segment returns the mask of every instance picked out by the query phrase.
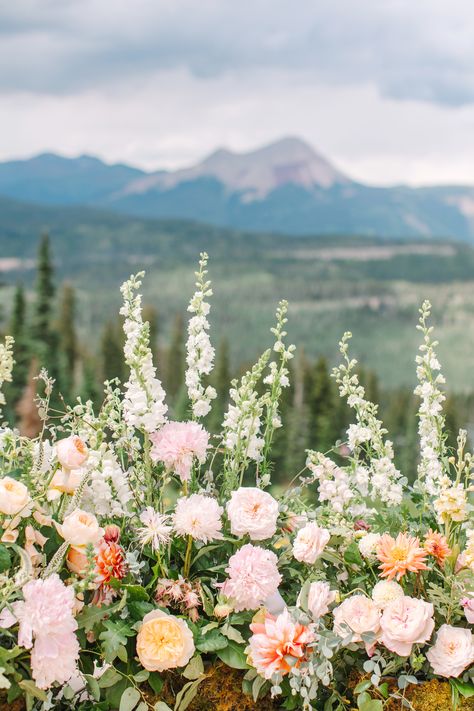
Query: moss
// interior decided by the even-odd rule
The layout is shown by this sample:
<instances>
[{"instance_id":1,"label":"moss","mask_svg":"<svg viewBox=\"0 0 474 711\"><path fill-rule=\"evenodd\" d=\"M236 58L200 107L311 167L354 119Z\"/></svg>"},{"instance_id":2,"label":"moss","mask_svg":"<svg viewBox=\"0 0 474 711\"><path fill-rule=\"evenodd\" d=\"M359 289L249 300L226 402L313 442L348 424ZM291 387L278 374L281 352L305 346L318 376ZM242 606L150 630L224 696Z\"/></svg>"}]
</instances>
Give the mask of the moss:
<instances>
[{"instance_id":1,"label":"moss","mask_svg":"<svg viewBox=\"0 0 474 711\"><path fill-rule=\"evenodd\" d=\"M448 682L433 679L418 685L410 685L405 691L405 698L410 702L412 711L453 711L451 687ZM457 711L474 711L474 699L464 699L460 698L457 707ZM396 699L391 699L384 707L384 711L399 711L404 708L400 698ZM349 681L349 687L352 692L358 682L365 678L356 675L352 675ZM391 692L398 690L396 683L390 683L389 688Z\"/></svg>"}]
</instances>

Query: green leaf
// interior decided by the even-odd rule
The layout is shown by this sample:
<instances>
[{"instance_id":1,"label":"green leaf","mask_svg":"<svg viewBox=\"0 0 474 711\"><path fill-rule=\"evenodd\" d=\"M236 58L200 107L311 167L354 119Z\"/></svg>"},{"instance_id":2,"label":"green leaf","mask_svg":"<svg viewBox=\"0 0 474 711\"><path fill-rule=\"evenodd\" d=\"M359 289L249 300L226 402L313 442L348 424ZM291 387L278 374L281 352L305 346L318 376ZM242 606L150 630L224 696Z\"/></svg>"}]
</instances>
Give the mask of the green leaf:
<instances>
[{"instance_id":1,"label":"green leaf","mask_svg":"<svg viewBox=\"0 0 474 711\"><path fill-rule=\"evenodd\" d=\"M112 605L99 607L91 605L83 608L76 618L79 629L83 628L86 633L92 631L95 625L99 624L104 618L109 618L112 613L120 611L124 607L126 600L126 592L120 601Z\"/></svg>"},{"instance_id":2,"label":"green leaf","mask_svg":"<svg viewBox=\"0 0 474 711\"><path fill-rule=\"evenodd\" d=\"M370 698L359 706L359 711L383 711L383 702L380 700L375 700Z\"/></svg>"},{"instance_id":3,"label":"green leaf","mask_svg":"<svg viewBox=\"0 0 474 711\"><path fill-rule=\"evenodd\" d=\"M19 686L28 694L35 697L42 701L47 701L47 694L42 690L38 689L32 680L25 679L19 682Z\"/></svg>"},{"instance_id":4,"label":"green leaf","mask_svg":"<svg viewBox=\"0 0 474 711\"><path fill-rule=\"evenodd\" d=\"M368 690L372 685L371 681L369 680L365 680L363 681L362 681L355 687L354 692L356 694L360 694L363 692Z\"/></svg>"},{"instance_id":5,"label":"green leaf","mask_svg":"<svg viewBox=\"0 0 474 711\"><path fill-rule=\"evenodd\" d=\"M220 650L228 646L228 640L217 630L213 630L205 636L200 636L196 643L196 647L199 651L206 652L212 652Z\"/></svg>"},{"instance_id":6,"label":"green leaf","mask_svg":"<svg viewBox=\"0 0 474 711\"><path fill-rule=\"evenodd\" d=\"M144 587L139 585L125 584L126 585L121 585L121 589L127 591L127 596L129 601L149 601L149 595Z\"/></svg>"},{"instance_id":7,"label":"green leaf","mask_svg":"<svg viewBox=\"0 0 474 711\"><path fill-rule=\"evenodd\" d=\"M8 549L4 544L0 544L0 573L8 570L11 566L11 557L10 553Z\"/></svg>"},{"instance_id":8,"label":"green leaf","mask_svg":"<svg viewBox=\"0 0 474 711\"><path fill-rule=\"evenodd\" d=\"M184 670L182 674L186 679L190 680L194 680L200 677L204 672L204 667L202 659L203 658L199 655L193 657Z\"/></svg>"},{"instance_id":9,"label":"green leaf","mask_svg":"<svg viewBox=\"0 0 474 711\"><path fill-rule=\"evenodd\" d=\"M162 678L158 672L151 672L148 678L148 683L156 695L160 694L164 683Z\"/></svg>"},{"instance_id":10,"label":"green leaf","mask_svg":"<svg viewBox=\"0 0 474 711\"><path fill-rule=\"evenodd\" d=\"M257 703L259 696L263 686L266 684L266 680L262 677L261 676L257 676L254 680L252 686L252 694L254 702Z\"/></svg>"},{"instance_id":11,"label":"green leaf","mask_svg":"<svg viewBox=\"0 0 474 711\"><path fill-rule=\"evenodd\" d=\"M171 711L170 707L164 702L163 701L159 701L153 706L154 711Z\"/></svg>"},{"instance_id":12,"label":"green leaf","mask_svg":"<svg viewBox=\"0 0 474 711\"><path fill-rule=\"evenodd\" d=\"M450 681L451 685L455 687L462 697L466 698L470 698L474 696L474 683L468 682L463 682L457 679L451 679Z\"/></svg>"},{"instance_id":13,"label":"green leaf","mask_svg":"<svg viewBox=\"0 0 474 711\"><path fill-rule=\"evenodd\" d=\"M249 667L246 660L246 655L244 649L236 643L232 641L229 641L226 647L217 651L217 655L224 663L233 668L238 669L248 669Z\"/></svg>"},{"instance_id":14,"label":"green leaf","mask_svg":"<svg viewBox=\"0 0 474 711\"><path fill-rule=\"evenodd\" d=\"M4 675L5 670L6 671L4 667L0 667L0 689L8 689L11 687L11 683L8 678Z\"/></svg>"},{"instance_id":15,"label":"green leaf","mask_svg":"<svg viewBox=\"0 0 474 711\"><path fill-rule=\"evenodd\" d=\"M133 675L133 680L137 682L138 683L142 683L147 680L150 674L150 672L144 669Z\"/></svg>"},{"instance_id":16,"label":"green leaf","mask_svg":"<svg viewBox=\"0 0 474 711\"><path fill-rule=\"evenodd\" d=\"M126 688L121 697L120 702L119 711L132 711L136 706L141 699L141 694L136 688L132 687Z\"/></svg>"},{"instance_id":17,"label":"green leaf","mask_svg":"<svg viewBox=\"0 0 474 711\"><path fill-rule=\"evenodd\" d=\"M99 684L97 679L92 676L88 674L84 674L84 678L86 679L87 688L90 693L96 701L99 701L101 694Z\"/></svg>"},{"instance_id":18,"label":"green leaf","mask_svg":"<svg viewBox=\"0 0 474 711\"><path fill-rule=\"evenodd\" d=\"M233 627L228 623L220 629L221 633L229 639L239 644L245 644L247 643L240 632L240 631Z\"/></svg>"},{"instance_id":19,"label":"green leaf","mask_svg":"<svg viewBox=\"0 0 474 711\"><path fill-rule=\"evenodd\" d=\"M201 682L205 677L204 675L193 681L188 682L180 691L177 696L175 704L174 711L185 711L196 696L197 695L198 687Z\"/></svg>"},{"instance_id":20,"label":"green leaf","mask_svg":"<svg viewBox=\"0 0 474 711\"><path fill-rule=\"evenodd\" d=\"M144 616L154 609L156 608L152 603L140 600L132 601L127 604L127 607L130 613L131 618L135 621L142 620Z\"/></svg>"},{"instance_id":21,"label":"green leaf","mask_svg":"<svg viewBox=\"0 0 474 711\"><path fill-rule=\"evenodd\" d=\"M99 636L100 641L101 640L105 658L107 662L112 663L119 654L119 649L122 645L124 648L127 642L127 637L135 636L135 631L130 628L125 621L112 622L112 620L108 620L104 623L105 629Z\"/></svg>"},{"instance_id":22,"label":"green leaf","mask_svg":"<svg viewBox=\"0 0 474 711\"><path fill-rule=\"evenodd\" d=\"M98 682L100 688L108 688L116 684L122 677L113 667L109 668L99 677Z\"/></svg>"},{"instance_id":23,"label":"green leaf","mask_svg":"<svg viewBox=\"0 0 474 711\"><path fill-rule=\"evenodd\" d=\"M349 545L345 552L344 557L345 562L351 564L362 565L363 561L357 544L354 542Z\"/></svg>"}]
</instances>

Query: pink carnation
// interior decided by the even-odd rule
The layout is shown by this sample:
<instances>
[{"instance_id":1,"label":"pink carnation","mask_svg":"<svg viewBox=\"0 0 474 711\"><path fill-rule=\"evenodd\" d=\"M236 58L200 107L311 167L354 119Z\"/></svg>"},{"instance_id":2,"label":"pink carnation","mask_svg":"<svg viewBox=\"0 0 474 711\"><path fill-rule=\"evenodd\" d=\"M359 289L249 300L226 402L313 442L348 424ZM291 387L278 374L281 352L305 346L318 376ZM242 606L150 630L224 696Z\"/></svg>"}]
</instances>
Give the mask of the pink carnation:
<instances>
[{"instance_id":1,"label":"pink carnation","mask_svg":"<svg viewBox=\"0 0 474 711\"><path fill-rule=\"evenodd\" d=\"M77 623L73 615L75 599L73 587L66 587L57 574L53 574L45 580L34 580L27 583L23 589L24 601L19 601L13 604L14 613L19 622L18 644L29 649L33 647L31 656L32 676L39 688L46 689L56 682L62 684L66 683L77 671L76 662L79 656L79 644L75 634Z\"/></svg>"},{"instance_id":2,"label":"pink carnation","mask_svg":"<svg viewBox=\"0 0 474 711\"><path fill-rule=\"evenodd\" d=\"M286 609L277 617L266 615L263 623L254 622L249 626L253 634L249 641L250 660L258 673L266 679L270 679L276 674L286 675L304 658L306 645L313 640L313 636L309 629L301 624L293 621L287 609Z\"/></svg>"},{"instance_id":3,"label":"pink carnation","mask_svg":"<svg viewBox=\"0 0 474 711\"><path fill-rule=\"evenodd\" d=\"M236 611L257 609L268 597L276 592L282 579L277 566L277 558L274 553L251 544L246 544L231 557L226 571L229 577L222 586L222 592L234 601L234 607Z\"/></svg>"},{"instance_id":4,"label":"pink carnation","mask_svg":"<svg viewBox=\"0 0 474 711\"><path fill-rule=\"evenodd\" d=\"M168 422L157 432L151 435L152 444L151 455L153 461L161 461L169 469L174 471L183 482L189 480L194 456L201 464L205 461L208 446L209 434L200 424L193 422Z\"/></svg>"}]
</instances>

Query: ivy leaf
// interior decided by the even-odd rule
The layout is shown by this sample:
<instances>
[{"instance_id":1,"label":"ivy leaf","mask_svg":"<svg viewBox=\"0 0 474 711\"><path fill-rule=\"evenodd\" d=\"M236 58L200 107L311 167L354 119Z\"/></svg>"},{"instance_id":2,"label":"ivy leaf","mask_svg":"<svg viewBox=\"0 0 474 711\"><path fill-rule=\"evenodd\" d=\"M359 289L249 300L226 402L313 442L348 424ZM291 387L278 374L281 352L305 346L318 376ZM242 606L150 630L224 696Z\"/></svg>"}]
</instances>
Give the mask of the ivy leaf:
<instances>
[{"instance_id":1,"label":"ivy leaf","mask_svg":"<svg viewBox=\"0 0 474 711\"><path fill-rule=\"evenodd\" d=\"M107 662L111 663L119 654L119 647L125 647L127 641L127 637L131 637L135 635L135 632L123 621L115 622L108 620L104 623L105 629L99 636L100 641L101 639L105 658Z\"/></svg>"}]
</instances>

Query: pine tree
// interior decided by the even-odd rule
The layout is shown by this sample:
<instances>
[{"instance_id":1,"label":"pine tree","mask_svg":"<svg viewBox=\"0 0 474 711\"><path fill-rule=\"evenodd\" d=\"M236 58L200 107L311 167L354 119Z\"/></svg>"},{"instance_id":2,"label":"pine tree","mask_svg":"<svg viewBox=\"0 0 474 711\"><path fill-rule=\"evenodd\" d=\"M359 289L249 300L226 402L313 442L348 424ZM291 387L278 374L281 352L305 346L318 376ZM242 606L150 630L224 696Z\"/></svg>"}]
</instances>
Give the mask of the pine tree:
<instances>
[{"instance_id":1,"label":"pine tree","mask_svg":"<svg viewBox=\"0 0 474 711\"><path fill-rule=\"evenodd\" d=\"M26 321L26 304L23 286L19 284L15 291L13 306L10 322L8 328L8 332L15 339L14 351L15 365L13 371L13 379L11 383L6 384L5 389L7 404L14 409L23 392L25 386L28 379L29 367L31 356L31 352L30 345L28 341L28 333Z\"/></svg>"},{"instance_id":2,"label":"pine tree","mask_svg":"<svg viewBox=\"0 0 474 711\"><path fill-rule=\"evenodd\" d=\"M337 408L335 387L329 373L327 362L324 357L320 357L313 366L309 379L309 390L307 398L311 420L310 425L311 436L310 447L318 451L326 452L333 446L340 435L337 422Z\"/></svg>"},{"instance_id":3,"label":"pine tree","mask_svg":"<svg viewBox=\"0 0 474 711\"><path fill-rule=\"evenodd\" d=\"M73 287L68 283L64 283L62 290L60 309L57 331L59 335L59 343L61 362L61 384L63 393L67 396L71 394L75 383L75 373L78 356L78 342L75 327L75 312L76 308L75 299L75 293Z\"/></svg>"},{"instance_id":4,"label":"pine tree","mask_svg":"<svg viewBox=\"0 0 474 711\"><path fill-rule=\"evenodd\" d=\"M165 378L166 390L172 402L176 401L181 394L180 391L184 388L185 366L184 343L184 323L182 315L178 314L175 319L170 345L167 355L166 362L166 371Z\"/></svg>"},{"instance_id":5,"label":"pine tree","mask_svg":"<svg viewBox=\"0 0 474 711\"><path fill-rule=\"evenodd\" d=\"M103 330L100 347L100 364L101 378L103 381L118 378L122 383L125 382L128 376L124 362L123 355L124 335L121 321L108 321L105 325Z\"/></svg>"},{"instance_id":6,"label":"pine tree","mask_svg":"<svg viewBox=\"0 0 474 711\"><path fill-rule=\"evenodd\" d=\"M41 345L45 351L44 355L49 355L49 352L56 343L54 342L52 325L54 304L55 289L53 279L54 272L51 257L49 236L45 233L41 238L38 253L35 309L34 309L33 332L33 336L37 344Z\"/></svg>"}]
</instances>

